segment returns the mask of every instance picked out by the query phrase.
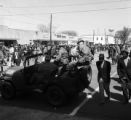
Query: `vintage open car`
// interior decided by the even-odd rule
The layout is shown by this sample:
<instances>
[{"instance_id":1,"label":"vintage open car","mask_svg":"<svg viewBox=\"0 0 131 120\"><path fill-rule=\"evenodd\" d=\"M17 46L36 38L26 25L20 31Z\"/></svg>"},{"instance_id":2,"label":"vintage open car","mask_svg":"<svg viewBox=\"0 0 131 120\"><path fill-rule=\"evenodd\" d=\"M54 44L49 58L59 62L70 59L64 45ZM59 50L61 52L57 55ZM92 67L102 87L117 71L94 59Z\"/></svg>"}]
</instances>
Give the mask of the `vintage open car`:
<instances>
[{"instance_id":1,"label":"vintage open car","mask_svg":"<svg viewBox=\"0 0 131 120\"><path fill-rule=\"evenodd\" d=\"M84 90L86 88L88 88L92 78L92 70L90 65L82 65L78 64L75 68L67 71L61 75L62 74L57 74L57 71L52 77L52 72L56 71L52 69L50 65L54 63L49 64L51 63L37 62L40 60L40 62L43 56L44 55L40 54L38 55L34 55L26 58L24 62L24 66L17 66L8 68L6 71L4 71L0 79L0 88L2 97L7 100L12 99L16 96L16 93L28 91L38 89L42 91L46 97L45 97L50 104L54 106L59 106L64 104L68 98L73 97L73 96L78 94ZM38 70L41 65L42 65L45 64L45 68L43 65L43 69L45 69L45 72L41 73L37 73L39 72ZM31 81L34 77L35 79L36 80L31 83L28 81ZM39 79L41 77L42 79L37 80L37 74ZM46 77L44 76L45 74L46 72Z\"/></svg>"}]
</instances>

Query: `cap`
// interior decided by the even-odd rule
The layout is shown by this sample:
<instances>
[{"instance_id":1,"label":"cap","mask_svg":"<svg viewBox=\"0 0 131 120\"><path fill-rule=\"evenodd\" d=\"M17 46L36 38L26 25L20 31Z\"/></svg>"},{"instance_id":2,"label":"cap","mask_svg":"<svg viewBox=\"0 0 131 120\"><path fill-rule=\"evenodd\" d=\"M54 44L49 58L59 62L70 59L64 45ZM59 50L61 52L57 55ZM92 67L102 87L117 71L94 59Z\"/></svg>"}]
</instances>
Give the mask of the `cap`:
<instances>
[{"instance_id":1,"label":"cap","mask_svg":"<svg viewBox=\"0 0 131 120\"><path fill-rule=\"evenodd\" d=\"M80 42L84 42L84 40L83 39L79 39L77 43L78 45Z\"/></svg>"}]
</instances>

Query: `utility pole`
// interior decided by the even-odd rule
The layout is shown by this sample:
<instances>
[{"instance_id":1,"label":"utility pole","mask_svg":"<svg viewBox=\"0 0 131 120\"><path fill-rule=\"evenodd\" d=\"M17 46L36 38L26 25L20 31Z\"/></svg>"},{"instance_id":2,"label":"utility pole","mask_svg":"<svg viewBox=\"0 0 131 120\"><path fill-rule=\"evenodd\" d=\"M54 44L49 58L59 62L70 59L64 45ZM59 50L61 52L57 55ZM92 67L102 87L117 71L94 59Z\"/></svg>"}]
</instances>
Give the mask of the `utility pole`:
<instances>
[{"instance_id":1,"label":"utility pole","mask_svg":"<svg viewBox=\"0 0 131 120\"><path fill-rule=\"evenodd\" d=\"M50 19L50 44L52 44L52 14L51 12Z\"/></svg>"},{"instance_id":2,"label":"utility pole","mask_svg":"<svg viewBox=\"0 0 131 120\"><path fill-rule=\"evenodd\" d=\"M93 30L93 45L94 43L94 42L95 30Z\"/></svg>"},{"instance_id":3,"label":"utility pole","mask_svg":"<svg viewBox=\"0 0 131 120\"><path fill-rule=\"evenodd\" d=\"M108 42L108 36L106 34L106 29L104 29L105 39L105 43L107 46Z\"/></svg>"}]
</instances>

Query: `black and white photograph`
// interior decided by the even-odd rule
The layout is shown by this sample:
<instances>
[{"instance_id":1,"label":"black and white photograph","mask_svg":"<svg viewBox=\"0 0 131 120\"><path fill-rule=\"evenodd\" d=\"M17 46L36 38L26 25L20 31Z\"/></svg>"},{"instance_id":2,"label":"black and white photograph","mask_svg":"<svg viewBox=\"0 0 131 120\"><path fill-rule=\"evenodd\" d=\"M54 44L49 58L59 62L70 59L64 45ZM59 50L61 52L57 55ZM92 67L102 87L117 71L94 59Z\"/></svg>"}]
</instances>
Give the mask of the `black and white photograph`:
<instances>
[{"instance_id":1,"label":"black and white photograph","mask_svg":"<svg viewBox=\"0 0 131 120\"><path fill-rule=\"evenodd\" d=\"M0 0L0 120L131 120L131 42L131 0Z\"/></svg>"}]
</instances>

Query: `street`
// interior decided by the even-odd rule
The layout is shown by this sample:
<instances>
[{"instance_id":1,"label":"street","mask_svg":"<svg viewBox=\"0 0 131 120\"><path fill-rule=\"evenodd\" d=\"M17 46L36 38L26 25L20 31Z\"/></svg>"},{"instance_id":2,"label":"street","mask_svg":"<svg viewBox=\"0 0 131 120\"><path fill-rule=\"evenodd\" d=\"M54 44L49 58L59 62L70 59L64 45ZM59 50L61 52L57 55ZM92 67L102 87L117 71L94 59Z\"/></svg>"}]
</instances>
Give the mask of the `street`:
<instances>
[{"instance_id":1,"label":"street","mask_svg":"<svg viewBox=\"0 0 131 120\"><path fill-rule=\"evenodd\" d=\"M91 83L89 87L89 89L87 89L81 94L77 97L67 102L67 104L58 108L53 107L46 103L45 98L43 94L39 92L29 93L17 95L17 96L14 100L8 101L3 100L5 99L0 98L0 120L111 120L118 120L124 120L131 119L130 111L131 107L131 100L129 104L123 105L122 102L124 100L122 95L122 91L119 83L116 69L116 65L112 65L111 76L111 84L110 88L111 92L111 100L110 102L105 104L106 105L99 105L100 100L99 97L98 91L99 91L97 80L97 69L95 63L98 59L98 52L95 56L94 60L92 63L93 74ZM107 58L107 54L105 51L104 53Z\"/></svg>"}]
</instances>

